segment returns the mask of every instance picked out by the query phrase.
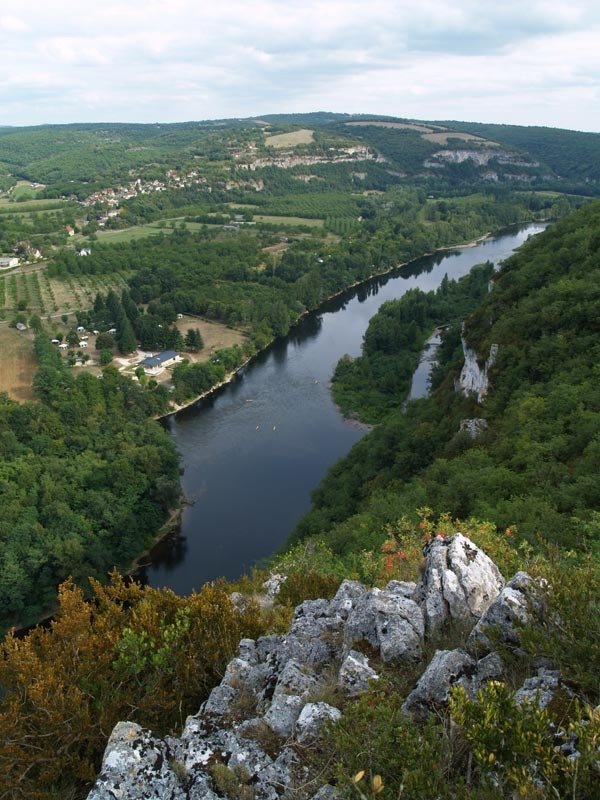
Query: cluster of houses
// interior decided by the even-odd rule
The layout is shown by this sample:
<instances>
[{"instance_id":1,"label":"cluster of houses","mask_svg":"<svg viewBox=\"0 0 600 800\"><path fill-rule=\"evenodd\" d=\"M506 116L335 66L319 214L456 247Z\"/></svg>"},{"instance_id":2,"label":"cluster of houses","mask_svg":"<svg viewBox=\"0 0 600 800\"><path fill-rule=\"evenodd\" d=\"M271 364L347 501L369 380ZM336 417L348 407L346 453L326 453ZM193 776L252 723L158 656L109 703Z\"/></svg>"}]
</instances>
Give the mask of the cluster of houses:
<instances>
[{"instance_id":1,"label":"cluster of houses","mask_svg":"<svg viewBox=\"0 0 600 800\"><path fill-rule=\"evenodd\" d=\"M123 201L141 195L165 191L169 189L183 188L198 184L206 183L206 179L193 170L183 175L178 174L175 170L168 170L166 174L166 180L162 181L157 179L145 181L139 178L127 185L114 188L110 187L93 193L81 203L85 206L92 206L97 203L101 203L111 207L116 207ZM118 212L109 211L104 222L112 216L116 216ZM101 217L98 224L101 224Z\"/></svg>"},{"instance_id":2,"label":"cluster of houses","mask_svg":"<svg viewBox=\"0 0 600 800\"><path fill-rule=\"evenodd\" d=\"M356 146L340 148L333 147L321 155L305 155L295 154L292 150L279 153L273 156L258 158L256 154L256 144L250 143L244 148L233 148L231 153L236 162L236 167L241 170L253 171L265 167L274 166L286 169L297 166L327 163L336 163L375 160L380 158L366 146ZM97 203L102 203L112 208L107 214L99 219L99 226L105 224L108 219L119 214L115 209L123 201L139 195L165 191L169 189L179 189L207 183L207 179L194 169L182 174L170 168L165 175L165 180L154 179L145 181L139 178L124 186L106 188L94 193L81 202L85 206L92 206ZM216 184L218 188L223 188L228 191L243 188L259 192L264 189L264 182L260 178L246 180L230 180ZM206 190L210 193L211 187L206 185Z\"/></svg>"}]
</instances>

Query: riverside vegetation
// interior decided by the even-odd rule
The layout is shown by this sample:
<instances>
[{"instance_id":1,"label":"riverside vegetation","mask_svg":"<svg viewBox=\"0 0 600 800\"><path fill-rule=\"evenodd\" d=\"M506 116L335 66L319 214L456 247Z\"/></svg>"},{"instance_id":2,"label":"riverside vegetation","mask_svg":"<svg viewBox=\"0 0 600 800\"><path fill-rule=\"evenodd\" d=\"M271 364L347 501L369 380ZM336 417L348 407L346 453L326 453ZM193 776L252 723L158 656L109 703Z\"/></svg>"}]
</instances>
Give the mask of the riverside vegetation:
<instances>
[{"instance_id":1,"label":"riverside vegetation","mask_svg":"<svg viewBox=\"0 0 600 800\"><path fill-rule=\"evenodd\" d=\"M382 310L369 329L362 358L338 367L335 390L345 409L380 424L324 480L288 551L273 565L289 577L274 610L265 613L251 603L241 617L231 605L230 590L254 594L265 576L257 572L236 586L206 587L188 599L122 582L116 575L107 588L101 583L111 565L125 566L147 546L179 496L176 455L166 433L148 418L167 411L170 395L152 382L140 387L108 365L101 381L86 374L74 375L43 332L36 338L38 403L20 405L4 397L0 406L1 494L2 503L0 608L3 626L34 619L53 605L57 584L71 574L75 581L62 586L56 622L21 639L7 637L0 666L0 760L4 782L0 797L81 797L94 778L108 732L118 719L131 718L162 733L177 730L215 683L241 637L286 628L293 606L306 598L332 594L343 577L351 576L377 586L393 578L414 579L421 560L422 538L459 527L490 554L507 575L522 566L549 579L544 636L531 630L529 654L550 656L581 701L556 711L562 723L586 724L587 705L598 703L598 438L597 340L600 207L592 202L527 245L493 279L493 291L486 293L489 270L484 266L458 285L446 283L435 297L414 293ZM265 251L279 235L267 225L233 236L191 220L153 238L115 245L98 244L86 259L58 249L49 268L58 277L130 271L129 291L117 300L135 336L154 335L178 313L191 312L244 327L249 346L216 357L204 369L185 363L173 377L176 400L183 401L222 379L226 371L288 329L301 314L352 283L423 253L533 215L559 214L581 201L507 188L462 197L468 172L401 183L378 164L366 161L367 184L384 193L353 198L362 221L334 237L287 225L288 248L275 257ZM410 677L391 675L389 688L370 693L345 711L356 738L332 729L325 752L343 766L339 785L367 766L383 778L383 796L420 797L429 790L418 750L444 748L443 727L405 730L396 713ZM210 201L200 189L184 189L187 206L175 190L150 197L125 201L147 218L222 212L232 195L217 187ZM463 703L457 713L476 761L491 739L494 716L501 712L517 732L527 727L508 695L482 697L481 714ZM485 359L492 343L500 345L485 405L453 391L462 360L460 318L469 314L463 337ZM403 407L410 364L418 360L419 343L436 325L447 324L430 397ZM303 184L270 166L259 173L267 187L268 210L310 212L306 203L318 183ZM465 789L465 761L441 763L448 797L494 798L511 796L474 779ZM325 186L356 187L355 165L327 164L310 167ZM409 790L398 784L397 744L413 736L421 746L408 750L403 768L415 776ZM229 157L212 131L198 151L218 171ZM362 762L364 739L375 730L383 760L368 765ZM461 419L485 418L488 428L477 440L459 431ZM73 194L111 183L80 171ZM551 787L523 784L530 797L552 797ZM232 192L236 202L257 198L240 186ZM17 140L1 137L16 166ZM253 134L236 128L229 135L243 145ZM530 745L516 734L510 747L517 754ZM109 301L120 314L114 297L98 296L97 315ZM426 197L432 185L446 190L443 199ZM51 175L20 166L32 179ZM366 125L363 133L381 136L381 128ZM470 186L481 190L484 180L478 172ZM44 193L61 195L59 180ZM47 158L67 162L67 150ZM579 796L591 798L583 779ZM118 343L125 353L138 342Z\"/></svg>"},{"instance_id":2,"label":"riverside vegetation","mask_svg":"<svg viewBox=\"0 0 600 800\"><path fill-rule=\"evenodd\" d=\"M123 569L146 549L178 498L175 458L167 433L145 419L169 412L172 401L182 404L207 391L278 336L285 336L297 319L335 293L424 252L484 233L491 228L540 212L540 201L535 195L485 199L481 196L448 200L445 219L432 219L427 199L420 190L396 188L363 206L365 221L360 230L337 241L299 238L267 266L259 235L178 229L172 235L101 246L85 257L59 250L47 268L53 276L108 275L123 269L131 276L123 292L97 293L91 308L76 311L77 323L88 329L106 330L114 323L115 338L101 334L101 362L110 362L113 349L127 355L140 346L150 350L187 347L175 325L177 314L194 314L242 329L247 336L243 344L217 350L201 363L185 359L171 371L171 391L142 375L144 386L134 384L110 364L101 381L91 375L73 376L74 350L63 361L50 341L52 328L48 320L34 319L41 332L35 341L39 367L33 383L39 404L18 406L7 399L2 423L5 437L2 452L7 477L0 489L6 510L0 554L4 577L0 587L0 626L33 622L51 608L57 585L71 575L83 586L89 574L100 579L112 565ZM23 415L42 417L41 432L19 422ZM148 436L159 450L159 459L143 445ZM76 330L70 330L66 340L77 346ZM142 500L149 504L148 511L134 511ZM120 445L107 452L109 442L116 438ZM131 454L126 456L125 438L131 442ZM53 488L43 489L45 475Z\"/></svg>"}]
</instances>

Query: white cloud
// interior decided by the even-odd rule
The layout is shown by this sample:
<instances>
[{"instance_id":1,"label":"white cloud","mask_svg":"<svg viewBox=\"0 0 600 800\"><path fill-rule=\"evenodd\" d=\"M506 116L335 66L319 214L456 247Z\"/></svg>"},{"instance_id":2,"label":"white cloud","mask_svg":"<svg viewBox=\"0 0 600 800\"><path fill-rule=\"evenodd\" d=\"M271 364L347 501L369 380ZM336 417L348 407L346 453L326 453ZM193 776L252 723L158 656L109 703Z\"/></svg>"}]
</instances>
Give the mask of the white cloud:
<instances>
[{"instance_id":1,"label":"white cloud","mask_svg":"<svg viewBox=\"0 0 600 800\"><path fill-rule=\"evenodd\" d=\"M0 16L4 71L0 87L0 124L106 120L152 121L248 115L278 111L324 109L428 118L459 118L600 130L600 60L597 53L600 36L600 6L590 0L535 0L531 2L472 0L424 0L418 6L407 0L303 0L231 0L227 3L200 3L195 0L108 0L82 8L76 0L19 0L18 16Z\"/></svg>"}]
</instances>

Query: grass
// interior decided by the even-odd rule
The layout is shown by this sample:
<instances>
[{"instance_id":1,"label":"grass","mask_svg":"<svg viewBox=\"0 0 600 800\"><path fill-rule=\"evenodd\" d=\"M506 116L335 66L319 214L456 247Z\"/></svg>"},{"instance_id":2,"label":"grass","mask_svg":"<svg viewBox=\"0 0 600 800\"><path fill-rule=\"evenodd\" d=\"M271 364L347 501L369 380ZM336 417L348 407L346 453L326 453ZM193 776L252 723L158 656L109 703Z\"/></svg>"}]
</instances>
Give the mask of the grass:
<instances>
[{"instance_id":1,"label":"grass","mask_svg":"<svg viewBox=\"0 0 600 800\"><path fill-rule=\"evenodd\" d=\"M185 219L184 218L171 218L129 228L118 230L99 231L97 234L99 242L107 243L128 242L161 234L167 235L171 235L175 229L170 227L169 223L174 222L178 225ZM190 231L198 231L204 227L204 223L186 222L186 229ZM222 227L221 224L212 225L207 223L207 227ZM86 245L88 242L82 238L81 243Z\"/></svg>"},{"instance_id":2,"label":"grass","mask_svg":"<svg viewBox=\"0 0 600 800\"><path fill-rule=\"evenodd\" d=\"M414 123L406 123L390 121L364 120L359 121L354 121L346 122L345 125L349 127L363 127L368 126L373 127L392 128L409 130L413 130L420 133L431 134L435 128Z\"/></svg>"},{"instance_id":3,"label":"grass","mask_svg":"<svg viewBox=\"0 0 600 800\"><path fill-rule=\"evenodd\" d=\"M99 242L107 243L128 242L162 233L169 234L174 230L168 227L159 228L156 222L146 224L120 230L115 230L99 231L97 234Z\"/></svg>"},{"instance_id":4,"label":"grass","mask_svg":"<svg viewBox=\"0 0 600 800\"><path fill-rule=\"evenodd\" d=\"M291 216L258 215L255 214L252 219L257 222L262 222L281 225L285 227L291 225L302 225L314 227L323 227L324 223L324 219L315 219Z\"/></svg>"},{"instance_id":5,"label":"grass","mask_svg":"<svg viewBox=\"0 0 600 800\"><path fill-rule=\"evenodd\" d=\"M0 326L0 392L7 392L10 397L21 402L33 399L32 382L37 366L33 351L33 340L27 333L20 333L3 322Z\"/></svg>"},{"instance_id":6,"label":"grass","mask_svg":"<svg viewBox=\"0 0 600 800\"><path fill-rule=\"evenodd\" d=\"M176 326L185 338L188 328L198 328L202 337L204 343L204 347L199 353L189 354L190 360L197 361L207 361L215 350L230 347L236 344L242 345L246 340L245 334L238 330L229 327L220 323L212 322L196 317L187 315L182 319L177 321Z\"/></svg>"},{"instance_id":7,"label":"grass","mask_svg":"<svg viewBox=\"0 0 600 800\"><path fill-rule=\"evenodd\" d=\"M425 140L440 144L447 144L449 139L456 139L464 141L471 141L477 143L485 144L487 146L497 146L497 143L484 139L481 137L470 134L451 131L446 132L425 133L421 136Z\"/></svg>"},{"instance_id":8,"label":"grass","mask_svg":"<svg viewBox=\"0 0 600 800\"><path fill-rule=\"evenodd\" d=\"M65 200L47 199L32 200L18 203L12 202L6 198L0 198L0 213L18 213L39 211L44 209L46 210L59 209L69 202Z\"/></svg>"},{"instance_id":9,"label":"grass","mask_svg":"<svg viewBox=\"0 0 600 800\"><path fill-rule=\"evenodd\" d=\"M293 147L299 145L312 143L314 141L313 136L314 132L309 129L301 129L287 133L274 135L265 137L265 144L270 147L281 148Z\"/></svg>"}]
</instances>

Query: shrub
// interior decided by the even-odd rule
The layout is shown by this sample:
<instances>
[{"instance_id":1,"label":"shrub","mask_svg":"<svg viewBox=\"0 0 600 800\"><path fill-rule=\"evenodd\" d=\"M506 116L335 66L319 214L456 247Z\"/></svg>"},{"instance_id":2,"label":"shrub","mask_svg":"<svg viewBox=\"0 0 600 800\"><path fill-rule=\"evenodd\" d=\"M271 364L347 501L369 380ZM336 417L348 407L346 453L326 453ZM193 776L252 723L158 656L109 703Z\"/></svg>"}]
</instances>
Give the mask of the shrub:
<instances>
[{"instance_id":1,"label":"shrub","mask_svg":"<svg viewBox=\"0 0 600 800\"><path fill-rule=\"evenodd\" d=\"M242 614L234 609L225 586L209 584L188 597L179 597L171 591L153 589L126 581L115 573L105 588L93 580L93 599L87 603L81 590L68 581L60 587L60 610L49 628L38 627L22 639L9 634L0 649L0 684L4 692L0 706L0 772L6 784L0 788L0 798L12 787L10 796L42 800L79 795L94 780L109 733L118 719L131 719L162 734L179 728L188 713L195 712L212 687L218 683L241 638L262 633L257 606L250 605Z\"/></svg>"},{"instance_id":2,"label":"shrub","mask_svg":"<svg viewBox=\"0 0 600 800\"><path fill-rule=\"evenodd\" d=\"M455 687L452 692L450 706L452 717L461 727L463 735L470 746L478 772L477 778L482 785L498 788L500 797L542 798L567 797L584 800L591 797L598 778L597 748L600 741L600 711L590 709L584 714L577 703L573 704L573 720L553 719L550 710L540 708L537 702L517 703L513 692L504 684L490 681L478 694L476 699L470 699L462 687ZM560 742L567 743L574 736L580 756L573 758L560 750Z\"/></svg>"}]
</instances>

